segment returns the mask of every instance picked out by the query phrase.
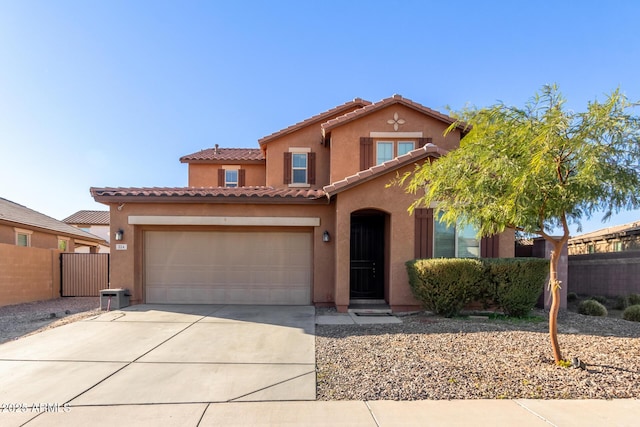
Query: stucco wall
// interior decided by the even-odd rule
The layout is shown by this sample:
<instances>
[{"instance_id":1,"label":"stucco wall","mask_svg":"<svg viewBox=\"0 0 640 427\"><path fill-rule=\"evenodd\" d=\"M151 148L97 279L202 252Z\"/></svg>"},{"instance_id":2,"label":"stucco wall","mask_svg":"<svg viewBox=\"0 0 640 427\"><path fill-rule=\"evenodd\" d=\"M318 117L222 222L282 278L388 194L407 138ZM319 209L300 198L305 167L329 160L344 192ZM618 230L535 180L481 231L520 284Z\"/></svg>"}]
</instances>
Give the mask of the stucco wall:
<instances>
[{"instance_id":1,"label":"stucco wall","mask_svg":"<svg viewBox=\"0 0 640 427\"><path fill-rule=\"evenodd\" d=\"M59 251L30 247L20 247L10 244L0 244L0 306L57 298L60 296L60 270Z\"/></svg>"},{"instance_id":2,"label":"stucco wall","mask_svg":"<svg viewBox=\"0 0 640 427\"><path fill-rule=\"evenodd\" d=\"M218 170L224 166L220 164L194 163L190 163L188 168L189 172L189 187L218 187ZM237 166L245 170L245 186L264 186L266 181L265 165L263 164L243 164ZM228 165L234 165L230 161Z\"/></svg>"},{"instance_id":3,"label":"stucco wall","mask_svg":"<svg viewBox=\"0 0 640 427\"><path fill-rule=\"evenodd\" d=\"M445 138L443 134L447 127L445 123L425 115L411 108L398 104L394 104L356 120L331 130L331 166L330 181L335 182L358 172L360 168L360 137L370 137L370 132L390 132L395 133L394 128L388 121L397 113L399 118L403 119L405 123L399 127L397 132L422 132L423 137L433 139L433 143L439 147L448 150L456 149L459 145L460 137L459 131L454 131ZM398 137L399 139L414 140L417 138ZM395 140L390 137L384 137L379 140Z\"/></svg>"},{"instance_id":4,"label":"stucco wall","mask_svg":"<svg viewBox=\"0 0 640 427\"><path fill-rule=\"evenodd\" d=\"M320 217L320 227L313 227L313 299L315 303L331 302L334 298L333 284L334 280L334 263L333 242L322 242L322 234L326 229L333 237L335 233L334 206L329 204L311 205L216 204L194 203L176 204L153 203L149 204L128 203L119 211L116 204L111 204L111 234L120 229L124 230L124 239L120 241L111 240L111 288L129 288L132 292L131 303L144 303L143 282L144 278L143 251L143 234L145 230L160 230L179 229L216 231L223 228L211 226L157 226L129 225L128 220L130 215L226 216L236 217L240 216L261 217L285 216L296 217ZM116 250L115 244L127 244L127 250Z\"/></svg>"}]
</instances>

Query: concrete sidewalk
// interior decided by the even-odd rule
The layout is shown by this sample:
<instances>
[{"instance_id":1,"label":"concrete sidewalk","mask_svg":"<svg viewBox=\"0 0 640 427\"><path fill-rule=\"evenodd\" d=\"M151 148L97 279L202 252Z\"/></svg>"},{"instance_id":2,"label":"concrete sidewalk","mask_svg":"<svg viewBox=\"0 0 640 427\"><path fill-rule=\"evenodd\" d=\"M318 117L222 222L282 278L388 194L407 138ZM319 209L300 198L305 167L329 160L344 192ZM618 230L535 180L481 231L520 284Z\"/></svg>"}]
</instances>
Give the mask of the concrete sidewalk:
<instances>
[{"instance_id":1,"label":"concrete sidewalk","mask_svg":"<svg viewBox=\"0 0 640 427\"><path fill-rule=\"evenodd\" d=\"M90 426L94 427L118 425L137 426L184 426L188 427L221 426L374 426L517 426L521 427L538 426L584 427L595 426L637 426L640 419L640 402L636 400L459 400L455 401L421 401L399 402L395 401L269 402L199 403L139 405L72 406L65 412L62 407L56 412L42 413L25 424L29 427L44 426ZM0 414L0 425L21 425L15 414Z\"/></svg>"}]
</instances>

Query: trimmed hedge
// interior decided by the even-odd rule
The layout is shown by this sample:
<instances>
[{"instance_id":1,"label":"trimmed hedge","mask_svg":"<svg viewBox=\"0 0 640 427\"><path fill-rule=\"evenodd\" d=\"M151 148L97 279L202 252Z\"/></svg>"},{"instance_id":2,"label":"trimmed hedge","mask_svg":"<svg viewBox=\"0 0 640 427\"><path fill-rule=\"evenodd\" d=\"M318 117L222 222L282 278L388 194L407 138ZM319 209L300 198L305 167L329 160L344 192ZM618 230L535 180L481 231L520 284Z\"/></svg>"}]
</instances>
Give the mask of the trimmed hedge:
<instances>
[{"instance_id":1,"label":"trimmed hedge","mask_svg":"<svg viewBox=\"0 0 640 427\"><path fill-rule=\"evenodd\" d=\"M415 297L422 302L426 309L435 313L448 317L456 315L467 304L475 299L481 289L486 287L485 272L483 264L478 259L426 259L424 260L414 260L406 263L411 288Z\"/></svg>"},{"instance_id":2,"label":"trimmed hedge","mask_svg":"<svg viewBox=\"0 0 640 427\"><path fill-rule=\"evenodd\" d=\"M518 317L528 315L535 305L544 289L545 281L549 271L549 261L545 259L533 258L511 258L509 259L485 259L483 262L488 271L488 278L494 289L495 301L507 315Z\"/></svg>"},{"instance_id":3,"label":"trimmed hedge","mask_svg":"<svg viewBox=\"0 0 640 427\"><path fill-rule=\"evenodd\" d=\"M413 260L406 263L410 286L415 297L422 302L427 310L448 317L456 315L469 302L489 299L497 303L506 314L513 316L525 316L534 307L543 289L549 266L549 261L544 259L530 258L490 259L470 259L433 259Z\"/></svg>"}]
</instances>

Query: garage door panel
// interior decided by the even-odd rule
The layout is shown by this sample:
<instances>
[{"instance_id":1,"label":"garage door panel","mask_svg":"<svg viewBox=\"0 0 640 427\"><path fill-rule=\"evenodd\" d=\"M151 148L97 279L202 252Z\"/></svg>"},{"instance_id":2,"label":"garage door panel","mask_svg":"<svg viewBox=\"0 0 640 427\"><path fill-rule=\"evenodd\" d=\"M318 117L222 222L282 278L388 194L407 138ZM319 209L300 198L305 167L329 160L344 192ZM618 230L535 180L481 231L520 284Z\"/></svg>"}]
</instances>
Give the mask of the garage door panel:
<instances>
[{"instance_id":1,"label":"garage door panel","mask_svg":"<svg viewBox=\"0 0 640 427\"><path fill-rule=\"evenodd\" d=\"M208 232L146 231L145 236L145 279L146 299L147 303L215 303L244 304L309 304L311 299L311 232Z\"/></svg>"}]
</instances>

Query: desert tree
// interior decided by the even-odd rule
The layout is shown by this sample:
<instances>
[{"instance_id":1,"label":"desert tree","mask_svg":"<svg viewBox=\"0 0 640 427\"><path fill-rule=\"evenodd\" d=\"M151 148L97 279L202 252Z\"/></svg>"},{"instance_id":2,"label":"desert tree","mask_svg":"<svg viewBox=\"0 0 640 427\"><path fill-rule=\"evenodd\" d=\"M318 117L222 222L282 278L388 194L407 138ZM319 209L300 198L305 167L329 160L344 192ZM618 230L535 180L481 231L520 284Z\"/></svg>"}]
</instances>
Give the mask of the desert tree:
<instances>
[{"instance_id":1,"label":"desert tree","mask_svg":"<svg viewBox=\"0 0 640 427\"><path fill-rule=\"evenodd\" d=\"M604 221L613 213L640 206L640 119L631 113L635 106L618 89L609 94L603 102L589 102L585 112L575 112L566 108L564 99L555 85L547 85L521 108L499 104L484 108L469 107L451 114L457 120L446 132L452 132L462 125L467 133L460 143L460 147L434 161L418 165L415 170L399 178L398 182L417 197L410 210L423 206L435 206L435 213L447 224L475 225L479 231L479 236L490 236L511 228L542 237L552 244L549 284L552 299L549 316L549 333L555 363L563 361L557 335L557 317L560 305L560 283L557 276L558 261L563 247L570 237L570 225L575 224L579 227L582 219L601 213Z\"/></svg>"}]
</instances>

